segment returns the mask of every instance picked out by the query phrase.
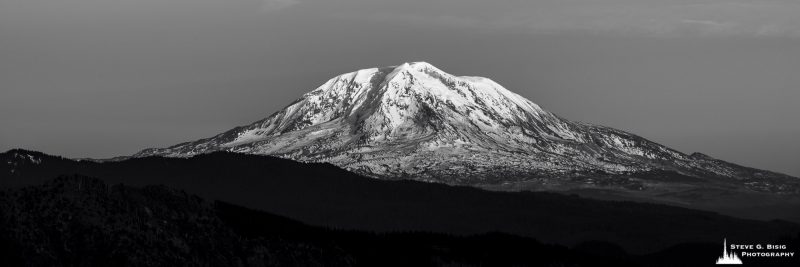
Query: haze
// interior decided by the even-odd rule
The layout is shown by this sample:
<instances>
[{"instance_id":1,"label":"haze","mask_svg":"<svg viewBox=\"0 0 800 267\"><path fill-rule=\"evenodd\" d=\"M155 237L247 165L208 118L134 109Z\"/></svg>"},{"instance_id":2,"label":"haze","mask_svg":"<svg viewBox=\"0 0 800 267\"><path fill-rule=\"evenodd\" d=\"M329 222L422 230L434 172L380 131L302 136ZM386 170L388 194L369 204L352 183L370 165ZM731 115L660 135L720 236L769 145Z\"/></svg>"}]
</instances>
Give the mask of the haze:
<instances>
[{"instance_id":1,"label":"haze","mask_svg":"<svg viewBox=\"0 0 800 267\"><path fill-rule=\"evenodd\" d=\"M396 65L408 61L427 61L454 75L486 76L565 118L619 128L688 153L696 151L739 164L800 176L800 113L797 108L800 89L800 2L784 0L587 0L503 1L447 0L429 1L307 0L229 0L0 0L0 151L20 147L68 157L108 157L133 154L143 148L164 146L208 136L266 117L336 75L368 67Z\"/></svg>"}]
</instances>

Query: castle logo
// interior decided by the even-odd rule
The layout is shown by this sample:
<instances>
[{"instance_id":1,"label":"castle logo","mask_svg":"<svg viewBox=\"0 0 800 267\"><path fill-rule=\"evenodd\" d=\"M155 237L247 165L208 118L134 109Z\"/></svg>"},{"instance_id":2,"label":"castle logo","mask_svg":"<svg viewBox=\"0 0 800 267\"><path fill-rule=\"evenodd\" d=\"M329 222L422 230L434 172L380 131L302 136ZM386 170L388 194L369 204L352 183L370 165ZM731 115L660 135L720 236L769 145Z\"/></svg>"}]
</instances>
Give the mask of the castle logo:
<instances>
[{"instance_id":1,"label":"castle logo","mask_svg":"<svg viewBox=\"0 0 800 267\"><path fill-rule=\"evenodd\" d=\"M738 257L736 253L732 251L728 253L727 246L727 242L725 238L723 245L723 254L716 262L717 265L730 264L734 264L741 265L742 263L741 259Z\"/></svg>"}]
</instances>

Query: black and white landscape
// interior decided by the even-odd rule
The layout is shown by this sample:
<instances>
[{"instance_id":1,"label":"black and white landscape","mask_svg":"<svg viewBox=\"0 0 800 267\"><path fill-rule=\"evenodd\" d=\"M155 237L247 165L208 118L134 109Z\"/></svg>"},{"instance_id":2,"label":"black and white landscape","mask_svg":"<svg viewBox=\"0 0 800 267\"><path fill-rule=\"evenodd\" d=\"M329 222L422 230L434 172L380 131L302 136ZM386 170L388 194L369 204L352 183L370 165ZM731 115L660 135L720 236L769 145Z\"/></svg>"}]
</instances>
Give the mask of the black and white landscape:
<instances>
[{"instance_id":1,"label":"black and white landscape","mask_svg":"<svg viewBox=\"0 0 800 267\"><path fill-rule=\"evenodd\" d=\"M800 4L790 1L704 0L483 1L285 0L37 0L0 0L0 266L702 266L737 262L752 266L800 266L800 122L796 106L800 96Z\"/></svg>"},{"instance_id":2,"label":"black and white landscape","mask_svg":"<svg viewBox=\"0 0 800 267\"><path fill-rule=\"evenodd\" d=\"M488 265L592 264L647 265L656 257L674 257L663 264L681 266L688 260L713 260L715 254L686 256L683 246L708 246L721 237L750 242L797 242L800 178L741 166L696 153L687 155L632 134L602 126L573 122L559 117L486 78L452 76L425 62L416 62L393 67L366 69L338 76L268 118L205 139L106 160L70 159L19 149L2 153L2 184L4 189L3 245L18 264L171 265L182 263L221 265ZM485 251L485 256L475 257L474 251Z\"/></svg>"}]
</instances>

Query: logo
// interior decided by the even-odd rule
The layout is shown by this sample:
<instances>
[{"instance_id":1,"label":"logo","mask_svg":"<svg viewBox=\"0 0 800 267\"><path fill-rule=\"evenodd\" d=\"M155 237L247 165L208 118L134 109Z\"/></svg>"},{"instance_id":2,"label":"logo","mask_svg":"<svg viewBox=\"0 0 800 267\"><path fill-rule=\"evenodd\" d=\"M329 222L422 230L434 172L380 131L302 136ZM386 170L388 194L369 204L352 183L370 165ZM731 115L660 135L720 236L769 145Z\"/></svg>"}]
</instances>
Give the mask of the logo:
<instances>
[{"instance_id":1,"label":"logo","mask_svg":"<svg viewBox=\"0 0 800 267\"><path fill-rule=\"evenodd\" d=\"M743 264L741 257L742 258L748 258L747 261L754 260L754 262L772 261L787 260L793 258L796 252L791 250L787 244L763 243L727 244L727 239L724 239L723 244L723 255L716 260L716 264ZM737 254L734 250L735 250L739 253Z\"/></svg>"},{"instance_id":2,"label":"logo","mask_svg":"<svg viewBox=\"0 0 800 267\"><path fill-rule=\"evenodd\" d=\"M738 257L736 253L732 251L728 253L727 246L727 241L725 238L723 245L723 254L716 262L717 265L723 265L732 264L741 265L742 263L741 259Z\"/></svg>"}]
</instances>

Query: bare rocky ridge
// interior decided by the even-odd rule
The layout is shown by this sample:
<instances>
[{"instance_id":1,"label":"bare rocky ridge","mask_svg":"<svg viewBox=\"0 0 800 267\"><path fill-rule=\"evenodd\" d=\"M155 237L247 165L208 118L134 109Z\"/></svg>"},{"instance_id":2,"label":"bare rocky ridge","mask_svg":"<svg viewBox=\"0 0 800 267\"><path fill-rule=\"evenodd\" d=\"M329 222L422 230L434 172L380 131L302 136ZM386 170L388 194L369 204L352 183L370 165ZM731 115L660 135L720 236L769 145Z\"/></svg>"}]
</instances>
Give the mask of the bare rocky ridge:
<instances>
[{"instance_id":1,"label":"bare rocky ridge","mask_svg":"<svg viewBox=\"0 0 800 267\"><path fill-rule=\"evenodd\" d=\"M502 190L549 190L604 189L668 193L699 188L794 195L800 193L800 179L786 175L736 165L697 153L688 155L630 133L606 127L563 119L487 78L451 75L425 62L415 62L392 67L365 69L335 77L283 109L262 120L236 128L212 137L164 148L145 149L133 156L138 157L154 156L185 157L216 151L224 151L277 156L306 162L328 162L366 176L384 179L406 179L451 184L479 186Z\"/></svg>"}]
</instances>

